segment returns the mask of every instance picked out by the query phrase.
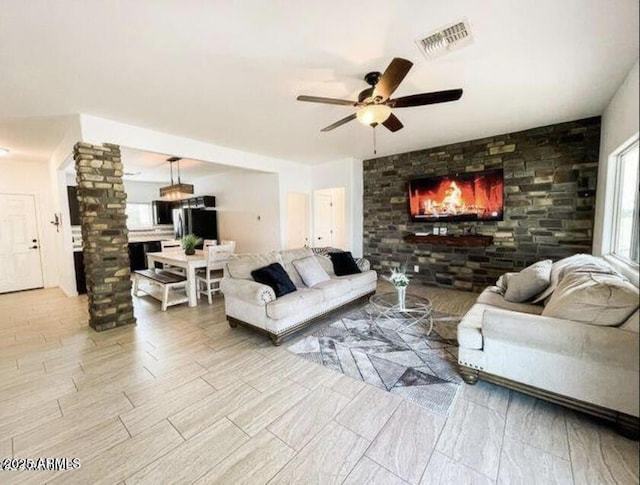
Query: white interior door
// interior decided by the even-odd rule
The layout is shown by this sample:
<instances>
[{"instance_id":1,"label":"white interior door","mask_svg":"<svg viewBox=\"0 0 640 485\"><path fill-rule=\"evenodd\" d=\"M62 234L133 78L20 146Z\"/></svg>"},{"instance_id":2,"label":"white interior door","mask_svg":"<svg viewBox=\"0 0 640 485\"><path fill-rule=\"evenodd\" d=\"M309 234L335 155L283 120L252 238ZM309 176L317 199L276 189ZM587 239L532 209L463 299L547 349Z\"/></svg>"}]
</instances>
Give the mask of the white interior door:
<instances>
[{"instance_id":1,"label":"white interior door","mask_svg":"<svg viewBox=\"0 0 640 485\"><path fill-rule=\"evenodd\" d=\"M288 225L288 235L287 248L298 248L308 245L309 223L309 218L308 195L304 193L289 192L287 197Z\"/></svg>"},{"instance_id":2,"label":"white interior door","mask_svg":"<svg viewBox=\"0 0 640 485\"><path fill-rule=\"evenodd\" d=\"M333 246L333 198L330 193L319 191L314 192L314 234L313 247L322 247Z\"/></svg>"},{"instance_id":3,"label":"white interior door","mask_svg":"<svg viewBox=\"0 0 640 485\"><path fill-rule=\"evenodd\" d=\"M30 195L18 195L0 194L0 293L43 287L43 280L34 196Z\"/></svg>"}]
</instances>

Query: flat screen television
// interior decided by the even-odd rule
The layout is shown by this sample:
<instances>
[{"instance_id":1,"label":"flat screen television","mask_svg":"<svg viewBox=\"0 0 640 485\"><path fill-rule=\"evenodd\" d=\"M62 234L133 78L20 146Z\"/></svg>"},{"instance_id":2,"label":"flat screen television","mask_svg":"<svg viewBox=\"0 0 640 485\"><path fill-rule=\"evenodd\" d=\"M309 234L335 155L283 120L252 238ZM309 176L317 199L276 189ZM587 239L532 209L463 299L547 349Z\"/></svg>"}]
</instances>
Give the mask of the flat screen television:
<instances>
[{"instance_id":1,"label":"flat screen television","mask_svg":"<svg viewBox=\"0 0 640 485\"><path fill-rule=\"evenodd\" d=\"M451 222L474 221L499 221L503 219L504 203L504 181L502 169L486 171L418 178L409 181L409 209L411 220L415 222Z\"/></svg>"}]
</instances>

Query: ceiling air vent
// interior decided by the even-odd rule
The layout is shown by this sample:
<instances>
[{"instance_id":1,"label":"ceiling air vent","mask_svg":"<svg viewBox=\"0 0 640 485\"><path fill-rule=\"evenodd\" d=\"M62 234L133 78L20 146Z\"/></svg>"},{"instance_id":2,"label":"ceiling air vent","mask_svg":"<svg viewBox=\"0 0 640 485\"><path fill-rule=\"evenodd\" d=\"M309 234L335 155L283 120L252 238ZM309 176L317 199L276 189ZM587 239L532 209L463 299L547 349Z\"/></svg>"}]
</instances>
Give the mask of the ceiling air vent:
<instances>
[{"instance_id":1,"label":"ceiling air vent","mask_svg":"<svg viewBox=\"0 0 640 485\"><path fill-rule=\"evenodd\" d=\"M451 24L430 34L424 38L416 41L418 46L427 59L432 59L445 54L450 51L460 48L472 42L472 38L468 23L465 18L464 20Z\"/></svg>"}]
</instances>

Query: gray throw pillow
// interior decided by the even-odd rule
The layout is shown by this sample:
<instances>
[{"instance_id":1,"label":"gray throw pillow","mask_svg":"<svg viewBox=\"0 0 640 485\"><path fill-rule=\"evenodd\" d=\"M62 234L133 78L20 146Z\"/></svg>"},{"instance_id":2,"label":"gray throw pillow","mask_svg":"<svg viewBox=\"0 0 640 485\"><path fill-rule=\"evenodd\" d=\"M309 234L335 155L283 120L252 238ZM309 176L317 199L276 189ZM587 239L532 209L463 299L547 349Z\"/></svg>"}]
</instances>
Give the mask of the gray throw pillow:
<instances>
[{"instance_id":1,"label":"gray throw pillow","mask_svg":"<svg viewBox=\"0 0 640 485\"><path fill-rule=\"evenodd\" d=\"M552 295L542 314L544 316L559 318L590 324L604 326L617 326L624 322L637 310L639 294L638 289L630 283L614 275L610 275L594 273L572 273L564 276Z\"/></svg>"},{"instance_id":2,"label":"gray throw pillow","mask_svg":"<svg viewBox=\"0 0 640 485\"><path fill-rule=\"evenodd\" d=\"M292 263L302 279L302 280L307 287L312 287L319 283L329 280L330 278L326 271L322 267L313 255L305 258L294 260Z\"/></svg>"},{"instance_id":3,"label":"gray throw pillow","mask_svg":"<svg viewBox=\"0 0 640 485\"><path fill-rule=\"evenodd\" d=\"M544 260L534 264L515 274L509 278L504 296L505 300L518 303L527 301L540 293L549 285L552 265L552 260Z\"/></svg>"}]
</instances>

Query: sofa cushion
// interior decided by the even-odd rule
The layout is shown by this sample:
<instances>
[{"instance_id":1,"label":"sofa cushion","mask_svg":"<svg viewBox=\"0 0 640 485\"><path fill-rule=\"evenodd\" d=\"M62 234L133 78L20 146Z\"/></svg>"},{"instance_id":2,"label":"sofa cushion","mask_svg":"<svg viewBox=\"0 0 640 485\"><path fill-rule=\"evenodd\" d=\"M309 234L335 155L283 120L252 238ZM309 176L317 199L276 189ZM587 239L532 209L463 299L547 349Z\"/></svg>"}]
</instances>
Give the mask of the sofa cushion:
<instances>
[{"instance_id":1,"label":"sofa cushion","mask_svg":"<svg viewBox=\"0 0 640 485\"><path fill-rule=\"evenodd\" d=\"M334 267L334 271L337 276L342 276L354 274L361 272L356 263L351 253L347 251L345 252L335 252L329 253L329 257L330 257Z\"/></svg>"},{"instance_id":2,"label":"sofa cushion","mask_svg":"<svg viewBox=\"0 0 640 485\"><path fill-rule=\"evenodd\" d=\"M337 277L335 279L348 281L350 285L351 290L358 292L369 286L373 284L375 285L377 280L377 273L374 271L368 271L363 273L359 273Z\"/></svg>"},{"instance_id":3,"label":"sofa cushion","mask_svg":"<svg viewBox=\"0 0 640 485\"><path fill-rule=\"evenodd\" d=\"M302 247L304 248L299 248L284 250L279 253L282 260L282 264L290 278L297 287L304 287L305 285L301 277L292 263L296 260L312 256L314 255L310 248Z\"/></svg>"},{"instance_id":4,"label":"sofa cushion","mask_svg":"<svg viewBox=\"0 0 640 485\"><path fill-rule=\"evenodd\" d=\"M476 303L468 311L461 320L457 328L457 337L460 347L479 350L483 348L482 323L485 310L493 307L480 303Z\"/></svg>"},{"instance_id":5,"label":"sofa cushion","mask_svg":"<svg viewBox=\"0 0 640 485\"><path fill-rule=\"evenodd\" d=\"M500 292L501 290L496 286L486 288L479 296L476 301L476 302L508 310L540 315L545 308L541 305L537 305L525 303L517 303L506 301Z\"/></svg>"},{"instance_id":6,"label":"sofa cushion","mask_svg":"<svg viewBox=\"0 0 640 485\"><path fill-rule=\"evenodd\" d=\"M638 307L639 290L629 282L611 274L583 273L578 272L565 275L553 293L542 314L544 316L566 319L595 325L608 326L616 326L622 324Z\"/></svg>"},{"instance_id":7,"label":"sofa cushion","mask_svg":"<svg viewBox=\"0 0 640 485\"><path fill-rule=\"evenodd\" d=\"M548 259L536 263L511 276L506 283L506 288L504 298L510 302L521 303L531 299L540 293L549 286L552 264L552 260Z\"/></svg>"},{"instance_id":8,"label":"sofa cushion","mask_svg":"<svg viewBox=\"0 0 640 485\"><path fill-rule=\"evenodd\" d=\"M289 293L296 291L296 287L291 280L281 264L279 263L273 263L265 267L260 268L251 272L252 277L256 282L267 285L273 289L277 299Z\"/></svg>"},{"instance_id":9,"label":"sofa cushion","mask_svg":"<svg viewBox=\"0 0 640 485\"><path fill-rule=\"evenodd\" d=\"M285 295L267 304L266 309L267 316L272 319L277 320L294 316L311 307L321 304L323 301L322 291L309 288L302 288L297 291Z\"/></svg>"},{"instance_id":10,"label":"sofa cushion","mask_svg":"<svg viewBox=\"0 0 640 485\"><path fill-rule=\"evenodd\" d=\"M308 257L292 261L293 265L302 279L302 280L307 287L313 287L319 283L327 281L331 278L330 277L317 260L315 256L310 256Z\"/></svg>"},{"instance_id":11,"label":"sofa cushion","mask_svg":"<svg viewBox=\"0 0 640 485\"><path fill-rule=\"evenodd\" d=\"M576 254L553 263L550 276L550 284L545 290L533 299L532 303L537 303L542 301L549 297L554 291L564 276L565 275L575 272L607 274L619 275L608 263L600 258L586 254Z\"/></svg>"},{"instance_id":12,"label":"sofa cushion","mask_svg":"<svg viewBox=\"0 0 640 485\"><path fill-rule=\"evenodd\" d=\"M637 333L640 333L640 311L636 310L620 327L621 329Z\"/></svg>"},{"instance_id":13,"label":"sofa cushion","mask_svg":"<svg viewBox=\"0 0 640 485\"><path fill-rule=\"evenodd\" d=\"M333 268L333 264L331 260L328 256L320 255L315 254L316 259L328 275L331 277L335 276L335 273Z\"/></svg>"},{"instance_id":14,"label":"sofa cushion","mask_svg":"<svg viewBox=\"0 0 640 485\"><path fill-rule=\"evenodd\" d=\"M314 290L318 290L322 292L324 302L327 302L339 297L343 296L351 291L351 282L346 279L341 279L336 278L318 283L312 287Z\"/></svg>"},{"instance_id":15,"label":"sofa cushion","mask_svg":"<svg viewBox=\"0 0 640 485\"><path fill-rule=\"evenodd\" d=\"M516 272L508 272L500 276L496 282L495 287L498 288L500 294L504 295L505 292L508 286L509 279L514 275L518 273Z\"/></svg>"},{"instance_id":16,"label":"sofa cushion","mask_svg":"<svg viewBox=\"0 0 640 485\"><path fill-rule=\"evenodd\" d=\"M272 263L277 262L282 263L282 260L279 254L274 252L259 254L231 254L226 266L229 276L240 279L253 280L251 272L255 270L266 266Z\"/></svg>"}]
</instances>

